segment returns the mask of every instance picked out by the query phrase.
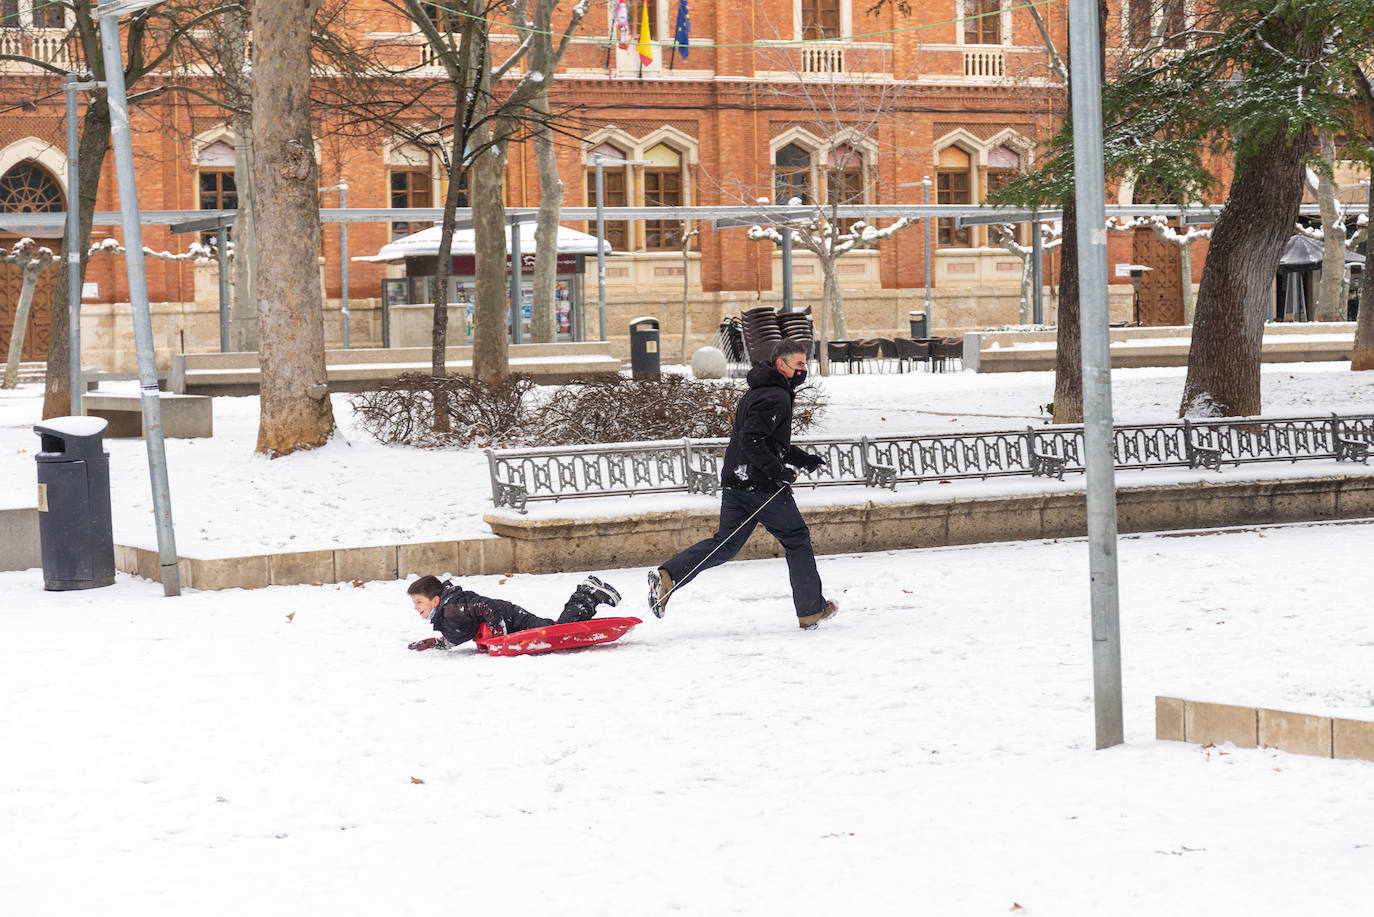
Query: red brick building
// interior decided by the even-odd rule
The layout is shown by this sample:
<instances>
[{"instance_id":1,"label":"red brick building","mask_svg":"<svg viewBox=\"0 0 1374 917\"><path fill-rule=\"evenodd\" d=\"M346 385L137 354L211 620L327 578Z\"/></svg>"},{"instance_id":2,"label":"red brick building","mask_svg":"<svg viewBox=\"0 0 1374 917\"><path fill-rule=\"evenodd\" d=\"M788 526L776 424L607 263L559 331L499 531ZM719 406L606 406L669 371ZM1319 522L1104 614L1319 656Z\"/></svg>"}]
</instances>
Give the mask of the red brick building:
<instances>
[{"instance_id":1,"label":"red brick building","mask_svg":"<svg viewBox=\"0 0 1374 917\"><path fill-rule=\"evenodd\" d=\"M902 14L890 3L874 16L857 0L761 0L755 3L690 2L690 39L684 50L674 45L679 0L635 0L626 4L634 37L646 13L653 42L650 63L615 39L616 0L595 0L551 87L551 104L563 114L557 153L567 207L593 204L592 162L599 152L646 164L605 168L606 205L729 205L773 196L873 204L918 203L928 176L937 202L977 203L1011 174L1029 168L1062 115L1064 90L1030 12L1011 0L934 0ZM771 244L749 242L744 230L649 220L609 224L607 234L620 252L607 269L610 336L624 340L631 316L657 314L668 342L679 333L684 283L690 305L691 348L707 342L723 316L780 298L780 257ZM165 93L140 104L132 115L143 210L208 209L235 205L232 129L223 110L185 93ZM24 63L0 61L0 210L66 206L66 160L61 80ZM989 242L986 228L956 229L951 223L933 231L934 328L936 332L1018 322L1021 262ZM439 206L446 192L436 157L395 137L344 137L324 115L317 147L321 187L347 181L349 207ZM919 223L869 251L847 254L839 266L851 331L864 335L905 330L907 310L923 307L925 230ZM148 260L158 353L218 349L216 266ZM126 367L127 293L122 261L100 255L89 267L83 318L88 363ZM26 54L66 67L65 22L37 0L1 0L0 53ZM398 56L413 55L417 79L440 78L414 25L378 1L350 5L372 41L396 43ZM352 346L380 343L381 281L400 274L398 266L349 264ZM531 143L512 147L505 186L507 206L534 206L539 192ZM340 227L325 224L322 246L328 336L339 342ZM406 226L351 224L349 255L371 254ZM794 273L799 304L819 302L821 272L801 253ZM185 82L215 91L199 70L174 56L173 67L136 87ZM0 266L0 343L9 338L17 271ZM1064 51L1066 0L1041 6L1055 48ZM594 271L582 278L583 333L596 336ZM144 243L154 249L185 250L187 239L150 225ZM41 359L47 301L37 309L25 355ZM113 161L106 163L98 210L117 210ZM1160 29L1178 4L1156 4L1150 19L1137 12L1134 28ZM1129 315L1130 289L1124 282L1113 290L1113 308ZM1130 239L1113 239L1113 261L1132 261ZM496 30L495 54L515 46L507 28ZM118 236L117 227L102 226L95 238ZM1120 35L1116 2L1108 33ZM334 193L322 193L321 206L338 206ZM1046 284L1054 283L1054 262L1047 257ZM684 258L683 236L697 229Z\"/></svg>"}]
</instances>

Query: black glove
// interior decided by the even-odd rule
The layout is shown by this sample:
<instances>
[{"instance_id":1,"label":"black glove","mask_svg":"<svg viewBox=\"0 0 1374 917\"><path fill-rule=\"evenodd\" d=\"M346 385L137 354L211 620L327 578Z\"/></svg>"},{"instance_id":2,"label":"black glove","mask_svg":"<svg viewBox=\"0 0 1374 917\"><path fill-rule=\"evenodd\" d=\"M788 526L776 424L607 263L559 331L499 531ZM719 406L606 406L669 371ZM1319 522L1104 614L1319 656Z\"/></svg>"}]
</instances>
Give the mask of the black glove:
<instances>
[{"instance_id":1,"label":"black glove","mask_svg":"<svg viewBox=\"0 0 1374 917\"><path fill-rule=\"evenodd\" d=\"M805 453L798 463L802 469L808 472L813 472L818 470L826 465L826 461L822 456L811 453Z\"/></svg>"},{"instance_id":2,"label":"black glove","mask_svg":"<svg viewBox=\"0 0 1374 917\"><path fill-rule=\"evenodd\" d=\"M780 490L789 487L796 481L798 474L798 470L784 465L784 469L773 479L773 483L776 488Z\"/></svg>"},{"instance_id":3,"label":"black glove","mask_svg":"<svg viewBox=\"0 0 1374 917\"><path fill-rule=\"evenodd\" d=\"M431 637L408 644L409 649L415 651L422 651L434 648L446 649L448 644L444 637Z\"/></svg>"}]
</instances>

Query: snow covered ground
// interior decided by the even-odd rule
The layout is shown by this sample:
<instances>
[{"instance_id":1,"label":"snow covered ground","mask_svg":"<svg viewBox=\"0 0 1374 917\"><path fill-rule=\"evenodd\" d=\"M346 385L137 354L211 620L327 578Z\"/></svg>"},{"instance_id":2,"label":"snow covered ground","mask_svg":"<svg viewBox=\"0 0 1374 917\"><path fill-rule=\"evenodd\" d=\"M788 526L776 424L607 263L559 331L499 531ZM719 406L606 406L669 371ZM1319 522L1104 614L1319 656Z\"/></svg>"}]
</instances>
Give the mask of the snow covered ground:
<instances>
[{"instance_id":1,"label":"snow covered ground","mask_svg":"<svg viewBox=\"0 0 1374 917\"><path fill-rule=\"evenodd\" d=\"M383 447L354 427L346 394L332 396L341 435L324 448L271 461L254 455L258 413L257 398L215 398L212 440L166 440L172 506L178 550L184 556L203 558L466 538L490 532L481 517L492 508L486 459L480 450L424 450ZM1042 406L1053 399L1053 373L988 374L921 373L838 375L817 382L828 392L829 407L816 434L851 436L975 429L1012 429L1043 422ZM1263 368L1265 414L1288 415L1374 411L1374 372L1351 373L1347 363L1269 364ZM41 416L41 388L32 385L0 394L0 506L34 505L34 454L39 446L31 427ZM111 459L115 535L117 543L156 548L145 447L140 439L106 440ZM1174 420L1184 379L1184 368L1118 370L1113 373L1115 417L1120 423ZM713 504L711 498L676 495L667 498L582 501L532 508L531 512L581 513L647 509L665 502ZM1032 492L1081 486L1081 479L1059 483L1015 479L957 484L938 495L947 500L960 493ZM1310 473L1316 463L1227 468L1227 479ZM801 495L802 502L893 499L865 488L834 488ZM136 383L107 384L108 390L136 392ZM897 498L908 499L918 490L904 487ZM1192 476L1216 476L1200 470Z\"/></svg>"},{"instance_id":2,"label":"snow covered ground","mask_svg":"<svg viewBox=\"0 0 1374 917\"><path fill-rule=\"evenodd\" d=\"M827 593L841 597L843 614L814 633L795 629L782 561L737 562L705 575L656 620L642 612L642 570L600 571L648 621L617 645L543 657L489 658L467 649L415 654L404 645L426 634L398 583L199 592L164 599L158 585L121 574L113 588L45 594L39 570L0 574L0 735L5 736L0 806L0 909L22 915L571 915L644 914L1217 915L1368 914L1374 888L1374 764L1153 741L1153 696L1162 694L1374 719L1374 621L1367 610L1374 525L1348 523L1120 542L1126 745L1094 751L1086 547L1075 540L820 558ZM468 586L542 610L557 608L577 576L473 577Z\"/></svg>"},{"instance_id":3,"label":"snow covered ground","mask_svg":"<svg viewBox=\"0 0 1374 917\"><path fill-rule=\"evenodd\" d=\"M597 571L627 594L624 611L649 620L617 645L545 657L490 659L467 649L415 654L404 645L427 634L396 582L199 592L164 599L159 585L121 574L113 588L46 594L39 570L0 574L0 912L26 915L617 914L1228 915L1367 914L1374 896L1374 764L1153 741L1153 696L1160 694L1374 720L1374 618L1368 611L1374 522L1121 539L1120 552L1126 745L1094 751L1086 544L1069 540L819 558L828 593L841 598L843 614L814 633L795 629L782 561L737 562L702 576L658 622L643 611L642 570ZM254 399L216 399L215 439L167 442L179 543L185 554L374 543L476 533L489 500L481 453L384 449L354 432L342 397L334 399L345 437L318 451L271 462L250 456L257 419ZM1035 423L1053 388L1049 374L836 377L824 433L989 428ZM1324 365L1264 367L1267 414L1374 411L1374 375ZM0 395L0 505L32 505L38 395L31 387ZM111 440L118 539L152 544L142 441ZM1169 419L1178 405L1181 369L1114 372L1119 420ZM546 612L558 608L577 575L466 579L468 586Z\"/></svg>"}]
</instances>

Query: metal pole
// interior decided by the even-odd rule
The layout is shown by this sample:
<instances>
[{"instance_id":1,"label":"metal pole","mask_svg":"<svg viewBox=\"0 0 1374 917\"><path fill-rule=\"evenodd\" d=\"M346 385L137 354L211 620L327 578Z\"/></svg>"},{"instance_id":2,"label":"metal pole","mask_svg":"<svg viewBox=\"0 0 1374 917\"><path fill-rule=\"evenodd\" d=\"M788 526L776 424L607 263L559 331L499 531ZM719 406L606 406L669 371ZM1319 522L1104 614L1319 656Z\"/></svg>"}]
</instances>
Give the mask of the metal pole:
<instances>
[{"instance_id":1,"label":"metal pole","mask_svg":"<svg viewBox=\"0 0 1374 917\"><path fill-rule=\"evenodd\" d=\"M139 373L145 442L147 448L162 581L165 596L180 595L180 579L172 518L153 339L148 297L127 102L117 15L103 14L97 8L111 120L111 137L115 158L131 307Z\"/></svg>"},{"instance_id":2,"label":"metal pole","mask_svg":"<svg viewBox=\"0 0 1374 917\"><path fill-rule=\"evenodd\" d=\"M595 158L595 202L596 208L597 270L599 317L599 340L603 342L607 340L604 242L605 237L604 218L603 171L602 159L598 154Z\"/></svg>"},{"instance_id":3,"label":"metal pole","mask_svg":"<svg viewBox=\"0 0 1374 917\"><path fill-rule=\"evenodd\" d=\"M67 159L68 190L67 195L67 261L69 289L68 305L69 311L69 362L70 414L77 417L83 414L83 381L80 326L81 284L81 247L79 213L79 152L77 88L78 78L76 74L68 73L65 80L66 102Z\"/></svg>"},{"instance_id":4,"label":"metal pole","mask_svg":"<svg viewBox=\"0 0 1374 917\"><path fill-rule=\"evenodd\" d=\"M1078 217L1077 247L1079 261L1087 521L1088 525L1096 748L1105 748L1124 742L1123 727L1117 563L1117 525L1115 496L1109 338L1108 293L1098 17L1097 0L1070 0L1069 16L1075 187Z\"/></svg>"},{"instance_id":5,"label":"metal pole","mask_svg":"<svg viewBox=\"0 0 1374 917\"><path fill-rule=\"evenodd\" d=\"M783 311L789 313L793 311L794 292L793 287L793 263L792 235L789 227L783 226L781 230L782 270L782 289Z\"/></svg>"},{"instance_id":6,"label":"metal pole","mask_svg":"<svg viewBox=\"0 0 1374 917\"><path fill-rule=\"evenodd\" d=\"M216 240L218 256L219 276L218 281L220 336L221 353L230 351L229 336L229 303L230 297L228 271L228 225L222 221L218 227Z\"/></svg>"},{"instance_id":7,"label":"metal pole","mask_svg":"<svg viewBox=\"0 0 1374 917\"><path fill-rule=\"evenodd\" d=\"M1032 282L1033 286L1032 305L1032 322L1037 325L1042 324L1043 320L1043 253L1041 227L1040 221L1037 219L1031 222L1032 236Z\"/></svg>"},{"instance_id":8,"label":"metal pole","mask_svg":"<svg viewBox=\"0 0 1374 917\"><path fill-rule=\"evenodd\" d=\"M522 284L522 258L520 234L520 223L517 217L509 222L511 238L510 255L510 279L509 283L511 308L511 340L513 344L522 344L522 304L521 300Z\"/></svg>"},{"instance_id":9,"label":"metal pole","mask_svg":"<svg viewBox=\"0 0 1374 917\"><path fill-rule=\"evenodd\" d=\"M350 313L348 267L348 223L340 223L341 270L341 303L342 325L342 345L344 349L350 349ZM345 181L340 181L338 185L340 209L346 209L346 194L348 187Z\"/></svg>"},{"instance_id":10,"label":"metal pole","mask_svg":"<svg viewBox=\"0 0 1374 917\"><path fill-rule=\"evenodd\" d=\"M934 326L931 279L931 255L932 243L930 218L925 218L924 223L924 276L925 282L924 299L926 315L926 323L927 335L931 334ZM932 183L929 176L924 176L921 183L923 188L923 204L930 205Z\"/></svg>"}]
</instances>

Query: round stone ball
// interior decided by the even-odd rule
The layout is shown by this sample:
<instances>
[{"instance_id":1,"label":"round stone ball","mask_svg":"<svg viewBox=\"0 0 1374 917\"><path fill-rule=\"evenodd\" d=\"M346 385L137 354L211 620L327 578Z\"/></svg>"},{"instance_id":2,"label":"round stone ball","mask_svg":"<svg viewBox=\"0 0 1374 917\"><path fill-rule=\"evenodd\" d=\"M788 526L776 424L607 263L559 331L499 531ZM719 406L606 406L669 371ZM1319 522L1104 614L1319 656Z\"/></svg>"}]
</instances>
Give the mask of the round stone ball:
<instances>
[{"instance_id":1,"label":"round stone ball","mask_svg":"<svg viewBox=\"0 0 1374 917\"><path fill-rule=\"evenodd\" d=\"M705 346L696 351L692 356L691 365L693 376L698 379L720 379L724 377L727 369L727 359L720 349L710 346Z\"/></svg>"}]
</instances>

